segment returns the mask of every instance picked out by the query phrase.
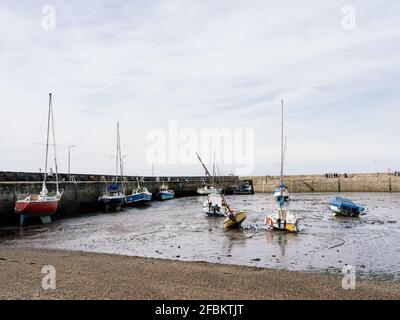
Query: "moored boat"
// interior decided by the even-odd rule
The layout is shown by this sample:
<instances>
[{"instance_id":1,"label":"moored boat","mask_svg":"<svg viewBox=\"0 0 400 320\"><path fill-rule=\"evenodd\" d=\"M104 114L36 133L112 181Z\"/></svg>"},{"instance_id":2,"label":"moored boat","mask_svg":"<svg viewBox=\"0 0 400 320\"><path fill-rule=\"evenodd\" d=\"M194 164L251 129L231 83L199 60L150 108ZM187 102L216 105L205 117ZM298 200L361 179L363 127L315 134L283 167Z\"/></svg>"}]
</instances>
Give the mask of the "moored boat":
<instances>
[{"instance_id":1,"label":"moored boat","mask_svg":"<svg viewBox=\"0 0 400 320\"><path fill-rule=\"evenodd\" d=\"M247 214L246 211L240 210L235 212L229 205L226 200L224 196L222 196L223 204L226 207L227 211L226 218L224 221L224 229L236 229L240 228L243 221L247 218Z\"/></svg>"},{"instance_id":2,"label":"moored boat","mask_svg":"<svg viewBox=\"0 0 400 320\"><path fill-rule=\"evenodd\" d=\"M119 184L111 184L106 186L106 189L104 193L99 197L98 201L104 205L106 209L107 213L110 209L116 211L120 210L125 202L125 195L124 193L120 191L120 187Z\"/></svg>"},{"instance_id":3,"label":"moored boat","mask_svg":"<svg viewBox=\"0 0 400 320\"><path fill-rule=\"evenodd\" d=\"M159 193L158 191L158 196L160 200L164 201L165 200L169 200L174 198L175 197L175 193L174 190L170 190L167 185L165 185L163 184L160 188Z\"/></svg>"},{"instance_id":4,"label":"moored boat","mask_svg":"<svg viewBox=\"0 0 400 320\"><path fill-rule=\"evenodd\" d=\"M338 197L334 197L334 198L330 200L329 205L330 205L330 209L337 215L353 217L357 217L365 210L364 207L360 206L356 204L351 200L346 198Z\"/></svg>"},{"instance_id":5,"label":"moored boat","mask_svg":"<svg viewBox=\"0 0 400 320\"><path fill-rule=\"evenodd\" d=\"M213 185L203 185L202 187L197 189L197 194L202 195L219 194L222 192L222 188L218 188Z\"/></svg>"},{"instance_id":6,"label":"moored boat","mask_svg":"<svg viewBox=\"0 0 400 320\"><path fill-rule=\"evenodd\" d=\"M266 217L264 222L270 229L277 230L293 232L298 232L298 220L297 215L283 208L280 208L273 213L273 214Z\"/></svg>"},{"instance_id":7,"label":"moored boat","mask_svg":"<svg viewBox=\"0 0 400 320\"><path fill-rule=\"evenodd\" d=\"M247 217L247 213L244 211L238 211L238 212L227 215L229 216L225 219L224 224L224 228L227 229L236 229L240 228L242 223Z\"/></svg>"},{"instance_id":8,"label":"moored boat","mask_svg":"<svg viewBox=\"0 0 400 320\"><path fill-rule=\"evenodd\" d=\"M289 199L290 195L290 193L288 189L285 185L283 185L278 187L274 190L273 195L275 200L279 201L280 197L283 196L285 202L286 201Z\"/></svg>"},{"instance_id":9,"label":"moored boat","mask_svg":"<svg viewBox=\"0 0 400 320\"><path fill-rule=\"evenodd\" d=\"M282 197L284 201L288 200L290 196L290 193L288 188L285 183L284 178L284 162L285 156L286 142L284 145L284 112L283 99L282 102L282 108L281 139L281 163L280 182L279 184L276 188L273 193L274 199L278 201L280 201Z\"/></svg>"},{"instance_id":10,"label":"moored boat","mask_svg":"<svg viewBox=\"0 0 400 320\"><path fill-rule=\"evenodd\" d=\"M152 193L149 192L147 188L143 187L141 187L139 183L138 181L137 187L133 190L131 194L126 196L125 204L130 205L138 205L145 204L151 201L152 199Z\"/></svg>"},{"instance_id":11,"label":"moored boat","mask_svg":"<svg viewBox=\"0 0 400 320\"><path fill-rule=\"evenodd\" d=\"M298 232L298 223L299 219L296 214L291 212L284 208L285 201L289 199L290 194L284 180L283 167L285 150L284 152L283 133L283 100L282 103L282 120L281 143L281 177L279 186L275 189L273 193L273 197L279 202L279 208L271 214L264 218L264 222L270 230L277 230L293 232Z\"/></svg>"},{"instance_id":12,"label":"moored boat","mask_svg":"<svg viewBox=\"0 0 400 320\"><path fill-rule=\"evenodd\" d=\"M227 212L227 209L224 203L222 196L218 194L211 194L207 196L207 201L204 202L202 206L203 206L203 210L205 214L206 215L210 217L225 217Z\"/></svg>"},{"instance_id":13,"label":"moored boat","mask_svg":"<svg viewBox=\"0 0 400 320\"><path fill-rule=\"evenodd\" d=\"M239 186L234 190L234 194L237 195L248 195L253 194L253 192L252 187L248 181L245 182L245 183Z\"/></svg>"},{"instance_id":14,"label":"moored boat","mask_svg":"<svg viewBox=\"0 0 400 320\"><path fill-rule=\"evenodd\" d=\"M52 92L49 95L48 121L47 128L46 153L45 160L45 167L44 178L41 192L38 194L31 194L21 200L16 201L15 208L15 212L20 215L20 226L24 226L25 219L30 218L39 217L44 224L51 223L51 216L57 212L62 195L63 194L59 191L58 170L56 151L53 109L52 102ZM56 192L54 196L50 196L46 186L46 182L48 175L47 168L48 170L49 143L50 141L50 128L52 129L53 137L54 156L55 168Z\"/></svg>"},{"instance_id":15,"label":"moored boat","mask_svg":"<svg viewBox=\"0 0 400 320\"><path fill-rule=\"evenodd\" d=\"M105 191L99 196L98 201L104 205L107 213L109 210L116 211L120 211L126 200L124 185L123 180L123 174L122 157L120 136L119 127L119 122L117 122L117 139L116 162L116 169L115 182L111 184L107 185ZM118 179L120 179L120 184L118 183Z\"/></svg>"}]
</instances>

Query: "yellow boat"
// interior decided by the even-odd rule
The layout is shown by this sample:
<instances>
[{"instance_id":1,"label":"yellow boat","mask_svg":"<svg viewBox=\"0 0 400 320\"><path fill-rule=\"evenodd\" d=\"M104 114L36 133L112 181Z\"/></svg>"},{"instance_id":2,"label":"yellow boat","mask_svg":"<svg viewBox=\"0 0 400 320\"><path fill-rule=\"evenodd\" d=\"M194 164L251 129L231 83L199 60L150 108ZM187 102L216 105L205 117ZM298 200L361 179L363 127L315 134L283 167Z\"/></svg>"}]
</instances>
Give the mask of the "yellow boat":
<instances>
[{"instance_id":1,"label":"yellow boat","mask_svg":"<svg viewBox=\"0 0 400 320\"><path fill-rule=\"evenodd\" d=\"M271 215L266 217L264 223L271 229L275 230L279 230L293 232L298 232L298 218L296 215L285 209L278 209L275 213Z\"/></svg>"},{"instance_id":2,"label":"yellow boat","mask_svg":"<svg viewBox=\"0 0 400 320\"><path fill-rule=\"evenodd\" d=\"M227 217L224 222L224 228L227 229L235 229L240 227L242 222L247 218L247 213L244 211L238 211L240 212L229 214Z\"/></svg>"}]
</instances>

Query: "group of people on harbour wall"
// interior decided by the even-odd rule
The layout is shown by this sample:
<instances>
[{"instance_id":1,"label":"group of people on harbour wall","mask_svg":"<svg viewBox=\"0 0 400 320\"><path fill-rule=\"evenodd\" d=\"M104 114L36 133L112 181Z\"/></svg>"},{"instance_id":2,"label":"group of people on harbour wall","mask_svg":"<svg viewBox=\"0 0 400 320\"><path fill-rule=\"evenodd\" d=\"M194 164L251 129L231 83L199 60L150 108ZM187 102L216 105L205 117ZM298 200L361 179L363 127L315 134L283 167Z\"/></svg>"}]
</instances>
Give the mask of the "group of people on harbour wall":
<instances>
[{"instance_id":1,"label":"group of people on harbour wall","mask_svg":"<svg viewBox=\"0 0 400 320\"><path fill-rule=\"evenodd\" d=\"M342 174L334 173L326 173L325 176L327 178L340 178L342 177L347 178L350 176L346 173Z\"/></svg>"}]
</instances>

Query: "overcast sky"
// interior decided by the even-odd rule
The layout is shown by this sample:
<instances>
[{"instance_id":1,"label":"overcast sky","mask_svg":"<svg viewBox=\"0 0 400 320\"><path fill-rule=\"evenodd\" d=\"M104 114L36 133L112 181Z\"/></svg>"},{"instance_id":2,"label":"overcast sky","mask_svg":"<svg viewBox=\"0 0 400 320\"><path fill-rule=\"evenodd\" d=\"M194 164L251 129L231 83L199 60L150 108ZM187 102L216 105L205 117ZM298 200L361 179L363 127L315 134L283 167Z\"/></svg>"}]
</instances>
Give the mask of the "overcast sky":
<instances>
[{"instance_id":1,"label":"overcast sky","mask_svg":"<svg viewBox=\"0 0 400 320\"><path fill-rule=\"evenodd\" d=\"M125 169L128 174L150 175L152 170L148 154L154 145L150 138L157 128L168 134L171 125L177 125L179 132L191 130L192 141L204 129L226 129L254 133L254 143L248 144L247 164L251 175L279 174L280 152L280 100L285 99L286 170L288 174L339 172L370 172L400 169L400 1L336 1L198 0L76 1L0 0L0 170L35 171L43 167L44 147L37 144L45 141L46 115L48 93L53 91L59 164L60 171L67 172L68 144L78 145L72 152L72 171L79 173L114 173L114 163L116 122L120 120ZM156 175L202 175L203 171L193 154L193 164L185 164L174 159L154 165ZM223 173L235 172L241 161L236 159L230 164L221 155L227 151L215 150ZM50 11L42 8L50 4L55 10L55 29L46 28ZM177 144L192 154L197 144L190 140ZM344 5L354 6L356 21L349 20L352 16ZM166 141L167 149L175 148L169 137ZM234 139L233 149L242 143Z\"/></svg>"}]
</instances>

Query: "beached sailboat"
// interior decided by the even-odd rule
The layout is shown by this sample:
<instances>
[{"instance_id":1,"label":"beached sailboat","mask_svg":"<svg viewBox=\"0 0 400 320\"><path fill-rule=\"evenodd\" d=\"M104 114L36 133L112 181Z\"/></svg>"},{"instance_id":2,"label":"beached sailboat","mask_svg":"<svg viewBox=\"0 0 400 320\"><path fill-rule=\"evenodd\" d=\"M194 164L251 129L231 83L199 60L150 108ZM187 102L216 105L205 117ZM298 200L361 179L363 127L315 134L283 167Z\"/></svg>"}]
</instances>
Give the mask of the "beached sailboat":
<instances>
[{"instance_id":1,"label":"beached sailboat","mask_svg":"<svg viewBox=\"0 0 400 320\"><path fill-rule=\"evenodd\" d=\"M275 200L280 201L281 197L283 197L284 201L288 200L290 196L290 193L288 188L285 183L284 178L284 159L285 155L284 138L284 114L283 99L282 101L282 113L281 134L281 167L280 182L278 186L276 188L273 193Z\"/></svg>"},{"instance_id":2,"label":"beached sailboat","mask_svg":"<svg viewBox=\"0 0 400 320\"><path fill-rule=\"evenodd\" d=\"M242 210L238 211L234 211L227 202L224 196L222 194L222 203L225 208L226 206L226 218L224 221L224 229L236 229L240 228L243 221L247 218L247 214L246 211Z\"/></svg>"},{"instance_id":3,"label":"beached sailboat","mask_svg":"<svg viewBox=\"0 0 400 320\"><path fill-rule=\"evenodd\" d=\"M164 184L164 181L163 183L159 190L158 195L159 199L163 201L166 200L172 199L175 197L175 193L174 190L170 190L168 186Z\"/></svg>"},{"instance_id":4,"label":"beached sailboat","mask_svg":"<svg viewBox=\"0 0 400 320\"><path fill-rule=\"evenodd\" d=\"M126 196L126 201L124 202L128 205L135 205L146 204L151 201L152 197L152 193L150 193L146 187L141 187L139 181L137 181L137 188L133 189L131 194Z\"/></svg>"},{"instance_id":5,"label":"beached sailboat","mask_svg":"<svg viewBox=\"0 0 400 320\"><path fill-rule=\"evenodd\" d=\"M330 208L334 213L336 215L352 217L357 217L365 210L364 207L358 205L349 199L340 197L335 197L329 201Z\"/></svg>"},{"instance_id":6,"label":"beached sailboat","mask_svg":"<svg viewBox=\"0 0 400 320\"><path fill-rule=\"evenodd\" d=\"M39 217L43 223L51 223L51 216L57 212L62 195L59 189L58 172L55 137L53 108L52 103L52 92L49 96L48 122L47 129L46 153L45 160L45 167L44 178L41 192L38 194L30 194L25 199L17 201L15 206L15 210L20 216L20 225L23 226L26 218ZM55 169L56 191L56 195L49 195L49 193L46 185L46 181L48 177L48 161L49 153L50 131L52 129L53 137L54 155Z\"/></svg>"},{"instance_id":7,"label":"beached sailboat","mask_svg":"<svg viewBox=\"0 0 400 320\"><path fill-rule=\"evenodd\" d=\"M105 205L106 213L110 210L119 211L122 207L125 202L125 197L126 199L125 192L123 182L122 161L121 144L120 140L119 125L119 121L117 124L117 140L116 163L116 169L115 182L106 186L105 192L101 195L99 197L98 201ZM120 184L117 182L120 177ZM120 175L118 174L120 169Z\"/></svg>"},{"instance_id":8,"label":"beached sailboat","mask_svg":"<svg viewBox=\"0 0 400 320\"><path fill-rule=\"evenodd\" d=\"M282 121L281 144L281 178L280 185L276 189L273 195L275 199L279 201L279 208L274 212L270 215L265 218L264 222L270 229L275 230L279 230L293 232L298 232L298 222L299 220L296 214L284 208L285 201L289 198L289 191L286 186L284 181L283 168L284 156L283 133L283 99L282 101Z\"/></svg>"}]
</instances>

